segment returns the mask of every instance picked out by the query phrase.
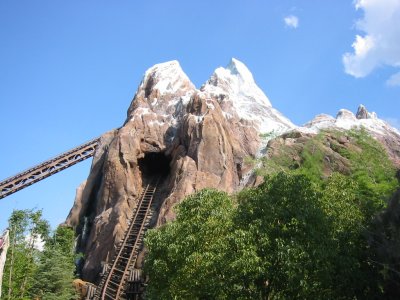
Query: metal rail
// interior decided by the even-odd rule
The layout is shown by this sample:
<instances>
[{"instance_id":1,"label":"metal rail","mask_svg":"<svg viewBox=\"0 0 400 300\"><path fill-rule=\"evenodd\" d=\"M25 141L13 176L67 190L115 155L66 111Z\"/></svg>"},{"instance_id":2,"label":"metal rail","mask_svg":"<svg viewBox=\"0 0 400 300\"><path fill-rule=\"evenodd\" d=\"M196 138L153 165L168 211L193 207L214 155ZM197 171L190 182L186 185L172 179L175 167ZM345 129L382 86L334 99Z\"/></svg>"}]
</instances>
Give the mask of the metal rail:
<instances>
[{"instance_id":1,"label":"metal rail","mask_svg":"<svg viewBox=\"0 0 400 300\"><path fill-rule=\"evenodd\" d=\"M0 182L0 199L10 195L22 189L48 177L65 169L94 155L97 144L98 146L99 137L68 151L60 155L22 172L12 177L10 177Z\"/></svg>"},{"instance_id":2,"label":"metal rail","mask_svg":"<svg viewBox=\"0 0 400 300\"><path fill-rule=\"evenodd\" d=\"M151 183L147 185L141 195L140 200L137 206L121 244L117 249L116 255L108 272L106 272L101 280L96 292L94 299L97 300L107 300L126 299L125 285L131 270L135 265L138 253L142 246L143 242L143 238L149 224L152 214L152 204L159 180L158 178Z\"/></svg>"}]
</instances>

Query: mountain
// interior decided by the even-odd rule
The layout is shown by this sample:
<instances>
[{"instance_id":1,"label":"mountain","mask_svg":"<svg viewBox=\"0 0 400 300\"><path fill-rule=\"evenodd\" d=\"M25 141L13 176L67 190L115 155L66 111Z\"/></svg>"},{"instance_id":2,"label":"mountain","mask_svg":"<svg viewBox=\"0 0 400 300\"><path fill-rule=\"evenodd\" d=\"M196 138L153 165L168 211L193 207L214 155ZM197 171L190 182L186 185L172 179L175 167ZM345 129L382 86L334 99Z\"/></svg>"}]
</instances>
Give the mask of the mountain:
<instances>
[{"instance_id":1,"label":"mountain","mask_svg":"<svg viewBox=\"0 0 400 300\"><path fill-rule=\"evenodd\" d=\"M174 206L188 195L205 188L215 188L232 194L247 185L256 184L259 180L253 173L254 165L251 160L263 155L275 144L269 140L272 136L301 137L305 135L315 135L320 129L329 128L347 129L353 126L364 126L387 144L388 149L394 149L391 156L398 160L400 136L397 131L361 107L356 117L350 112L342 110L335 119L323 114L299 128L274 108L268 98L257 85L251 73L244 64L233 58L226 68L219 67L198 90L184 72L176 60L155 65L146 71L128 110L126 120L122 127L106 133L101 137L88 178L78 189L75 202L65 223L75 228L78 235L78 250L86 254L82 273L85 280L94 282L98 280L102 262L110 260L114 255L118 242L122 239L132 213L145 184L158 177L161 181L156 202L159 213L153 216L151 223L158 226L175 218Z\"/></svg>"},{"instance_id":2,"label":"mountain","mask_svg":"<svg viewBox=\"0 0 400 300\"><path fill-rule=\"evenodd\" d=\"M377 114L374 112L369 113L364 105L359 105L356 115L346 109L340 109L335 118L329 115L323 114L318 115L312 120L308 122L302 127L296 129L304 133L317 133L321 130L327 129L346 130L363 128L379 141L382 143L395 165L400 166L400 132L383 120L378 118Z\"/></svg>"},{"instance_id":3,"label":"mountain","mask_svg":"<svg viewBox=\"0 0 400 300\"><path fill-rule=\"evenodd\" d=\"M209 80L199 89L208 95L217 99L224 113L225 117L229 118L233 117L251 122L253 126L257 129L259 133L265 133L273 131L280 132L285 132L289 128L294 128L295 126L292 122L275 109L272 106L268 98L256 84L251 73L243 63L233 58L226 68L217 68Z\"/></svg>"},{"instance_id":4,"label":"mountain","mask_svg":"<svg viewBox=\"0 0 400 300\"><path fill-rule=\"evenodd\" d=\"M256 84L249 70L239 60L233 59L226 68L218 68L207 82L198 91L183 71L176 60L156 65L147 70L130 105L124 125L103 135L93 160L92 168L87 180L78 190L74 206L68 216L67 223L75 228L80 235L78 249L86 254L86 261L83 270L84 279L95 282L103 260L113 256L117 242L121 240L144 183L148 182L161 170L166 174L160 190L163 200L159 205L160 215L152 221L161 224L174 218L173 206L187 195L207 187L215 188L229 192L234 192L241 188L241 182L251 170L251 165L245 163L245 157L256 157L262 142L259 133L268 130L283 132L296 127L272 107L268 99Z\"/></svg>"}]
</instances>

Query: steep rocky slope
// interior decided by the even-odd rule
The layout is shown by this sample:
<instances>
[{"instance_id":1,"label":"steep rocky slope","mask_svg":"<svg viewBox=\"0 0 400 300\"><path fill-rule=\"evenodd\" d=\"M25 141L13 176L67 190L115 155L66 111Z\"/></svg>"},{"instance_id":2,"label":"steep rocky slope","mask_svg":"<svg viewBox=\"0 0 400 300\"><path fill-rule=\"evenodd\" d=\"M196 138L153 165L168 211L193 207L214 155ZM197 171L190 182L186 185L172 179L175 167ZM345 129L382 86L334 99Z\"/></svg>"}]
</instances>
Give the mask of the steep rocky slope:
<instances>
[{"instance_id":1,"label":"steep rocky slope","mask_svg":"<svg viewBox=\"0 0 400 300\"><path fill-rule=\"evenodd\" d=\"M156 65L147 71L128 110L127 119L122 127L104 134L100 141L88 179L78 190L74 206L68 216L67 223L75 228L79 236L78 248L85 253L86 258L83 270L84 279L95 282L101 269L101 262L109 259L114 255L115 246L121 239L144 183L159 174L163 179L159 200L159 215L155 222L161 224L174 218L173 206L187 195L209 186L232 193L240 188L245 174L251 171L251 165L246 164L245 157L256 157L261 144L259 134L267 131L284 132L296 127L272 107L268 99L256 84L249 70L239 61L232 59L227 68L218 68L207 82L198 91L176 61Z\"/></svg>"}]
</instances>

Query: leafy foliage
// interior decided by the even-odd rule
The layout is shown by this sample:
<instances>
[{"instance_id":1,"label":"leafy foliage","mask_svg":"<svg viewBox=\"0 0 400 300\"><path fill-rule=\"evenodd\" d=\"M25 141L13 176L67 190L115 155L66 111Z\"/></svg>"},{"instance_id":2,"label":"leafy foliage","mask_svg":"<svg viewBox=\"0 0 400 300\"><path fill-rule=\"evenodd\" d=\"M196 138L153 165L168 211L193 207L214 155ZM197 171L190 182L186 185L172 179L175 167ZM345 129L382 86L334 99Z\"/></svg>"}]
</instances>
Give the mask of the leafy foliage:
<instances>
[{"instance_id":1,"label":"leafy foliage","mask_svg":"<svg viewBox=\"0 0 400 300\"><path fill-rule=\"evenodd\" d=\"M3 280L4 287L3 294L3 299L31 299L28 292L34 281L34 275L36 271L38 258L40 254L39 243L48 239L49 229L48 222L42 219L42 212L33 210L15 210L9 218L10 240L10 247L6 262Z\"/></svg>"},{"instance_id":2,"label":"leafy foliage","mask_svg":"<svg viewBox=\"0 0 400 300\"><path fill-rule=\"evenodd\" d=\"M324 152L322 146L323 141L322 140L322 134L318 134L314 139L312 139L306 143L304 148L301 154L302 162L303 162L299 173L303 173L310 177L314 181L319 181L322 179L324 167Z\"/></svg>"},{"instance_id":3,"label":"leafy foliage","mask_svg":"<svg viewBox=\"0 0 400 300\"><path fill-rule=\"evenodd\" d=\"M350 178L335 172L327 181L322 184L322 194L321 198L323 210L331 225L330 239L331 241L330 250L332 254L331 261L331 275L329 280L332 286L333 294L334 298L350 299L355 297L364 299L379 294L378 288L374 278L376 277L375 270L371 268L368 256L368 245L365 236L365 232L370 223L370 219L364 208L366 200L365 198L361 198L358 192L359 186L357 182Z\"/></svg>"},{"instance_id":4,"label":"leafy foliage","mask_svg":"<svg viewBox=\"0 0 400 300\"><path fill-rule=\"evenodd\" d=\"M397 187L395 176L395 169L386 152L382 145L369 134L364 128L360 130L338 131L324 131L306 141L303 146L297 145L297 147L287 146L283 146L279 149L277 154L272 157L262 159L262 167L258 170L258 174L263 175L273 175L280 171L295 174L303 174L309 177L313 181L320 184L333 173L338 172L349 176L359 185L357 190L359 198L364 199L363 208L367 214L371 219L375 212L384 208L387 200ZM345 168L341 168L337 165L338 157L330 159L330 153L333 152L349 164L349 171ZM347 146L342 145L340 140L348 141ZM294 162L293 157L300 158Z\"/></svg>"},{"instance_id":5,"label":"leafy foliage","mask_svg":"<svg viewBox=\"0 0 400 300\"><path fill-rule=\"evenodd\" d=\"M351 178L335 173L326 180L318 183L303 174L278 173L265 179L264 183L257 188L244 190L235 197L230 197L223 193L210 190L205 190L188 198L179 205L176 221L149 232L145 240L149 251L145 266L150 279L148 294L149 299L335 299L372 298L380 295L377 270L371 264L365 232L371 218L365 208L365 199L360 197L358 182Z\"/></svg>"},{"instance_id":6,"label":"leafy foliage","mask_svg":"<svg viewBox=\"0 0 400 300\"><path fill-rule=\"evenodd\" d=\"M12 300L13 299L50 299L65 300L76 299L72 284L74 268L74 234L72 229L60 226L51 237L48 222L42 218L42 211L38 210L15 210L9 218L10 240L10 247L7 257L3 281L4 286L2 299Z\"/></svg>"},{"instance_id":7,"label":"leafy foliage","mask_svg":"<svg viewBox=\"0 0 400 300\"><path fill-rule=\"evenodd\" d=\"M75 270L74 259L74 232L70 227L59 226L54 233L52 238L46 243L44 251L41 253L37 269L35 275L35 282L31 290L31 294L44 300L64 300L77 299L75 291L72 285L74 270Z\"/></svg>"},{"instance_id":8,"label":"leafy foliage","mask_svg":"<svg viewBox=\"0 0 400 300\"><path fill-rule=\"evenodd\" d=\"M232 214L234 210L231 199L224 193L211 190L204 190L197 194L191 196L178 207L176 222L170 223L159 229L149 231L146 238L146 245L149 251L146 261L145 269L152 279L153 284L148 287L147 294L148 299L228 299L237 298L242 294L245 287L248 295L252 295L251 278L255 276L254 268L259 262L252 246L248 244L248 238L245 232L233 232Z\"/></svg>"},{"instance_id":9,"label":"leafy foliage","mask_svg":"<svg viewBox=\"0 0 400 300\"><path fill-rule=\"evenodd\" d=\"M375 269L378 275L376 279L382 292L382 298L387 299L400 299L400 190L399 188L393 196L388 206L385 210L375 217L371 225L367 234L370 248L369 258L373 268Z\"/></svg>"},{"instance_id":10,"label":"leafy foliage","mask_svg":"<svg viewBox=\"0 0 400 300\"><path fill-rule=\"evenodd\" d=\"M270 297L277 299L294 298L301 296L305 298L314 298L324 290L320 278L323 278L327 268L326 264L328 252L324 251L319 245L323 244L324 238L328 233L329 229L324 219L324 215L319 203L318 193L308 179L304 176L291 176L281 173L276 177L272 178L256 189L247 190L239 194L238 198L239 202L238 210L235 217L237 225L243 230L247 230L253 238L253 242L257 250L257 254L261 261L261 274L257 286L263 298ZM306 277L309 281L303 281Z\"/></svg>"},{"instance_id":11,"label":"leafy foliage","mask_svg":"<svg viewBox=\"0 0 400 300\"><path fill-rule=\"evenodd\" d=\"M364 129L360 131L350 131L349 134L361 148L363 152L349 151L347 155L352 163L352 171L351 176L359 185L358 193L360 197L368 200L369 201L368 205L364 207L366 212L371 219L376 211L380 210L386 206L386 201L395 190L397 186L397 181L395 175L396 171L389 159L383 146L369 135Z\"/></svg>"}]
</instances>

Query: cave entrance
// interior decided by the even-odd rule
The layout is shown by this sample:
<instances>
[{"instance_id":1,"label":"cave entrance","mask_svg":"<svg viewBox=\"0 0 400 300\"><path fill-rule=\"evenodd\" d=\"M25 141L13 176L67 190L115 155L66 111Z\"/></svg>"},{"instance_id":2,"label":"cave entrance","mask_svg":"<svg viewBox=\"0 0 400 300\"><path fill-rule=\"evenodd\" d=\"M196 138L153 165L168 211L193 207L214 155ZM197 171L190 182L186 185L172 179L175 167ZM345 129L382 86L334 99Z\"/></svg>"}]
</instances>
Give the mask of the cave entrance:
<instances>
[{"instance_id":1,"label":"cave entrance","mask_svg":"<svg viewBox=\"0 0 400 300\"><path fill-rule=\"evenodd\" d=\"M138 159L139 168L142 173L144 177L162 176L164 177L168 175L170 171L170 163L171 159L162 152L150 152L145 154L144 158Z\"/></svg>"}]
</instances>

